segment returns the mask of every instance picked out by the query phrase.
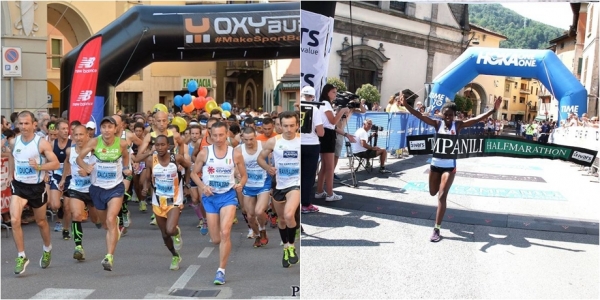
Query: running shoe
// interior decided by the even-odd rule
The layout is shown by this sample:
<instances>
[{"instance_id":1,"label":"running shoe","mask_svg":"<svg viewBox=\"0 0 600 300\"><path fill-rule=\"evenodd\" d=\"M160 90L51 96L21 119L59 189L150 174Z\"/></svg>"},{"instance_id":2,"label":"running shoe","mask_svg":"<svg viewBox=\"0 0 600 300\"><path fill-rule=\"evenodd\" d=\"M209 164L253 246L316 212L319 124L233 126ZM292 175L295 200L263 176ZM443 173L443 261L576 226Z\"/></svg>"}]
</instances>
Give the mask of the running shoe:
<instances>
[{"instance_id":1,"label":"running shoe","mask_svg":"<svg viewBox=\"0 0 600 300\"><path fill-rule=\"evenodd\" d=\"M260 233L260 242L262 246L264 246L268 244L269 240L266 233L266 230L261 230Z\"/></svg>"},{"instance_id":2,"label":"running shoe","mask_svg":"<svg viewBox=\"0 0 600 300\"><path fill-rule=\"evenodd\" d=\"M151 216L151 219L155 219L155 215L154 212Z\"/></svg>"},{"instance_id":3,"label":"running shoe","mask_svg":"<svg viewBox=\"0 0 600 300\"><path fill-rule=\"evenodd\" d=\"M305 214L310 213L319 212L319 209L315 206L311 204L312 205L306 206L302 206L301 208L301 212Z\"/></svg>"},{"instance_id":4,"label":"running shoe","mask_svg":"<svg viewBox=\"0 0 600 300\"><path fill-rule=\"evenodd\" d=\"M253 245L254 248L257 248L262 246L261 242L261 238L260 237L256 237L255 240L254 244Z\"/></svg>"},{"instance_id":5,"label":"running shoe","mask_svg":"<svg viewBox=\"0 0 600 300\"><path fill-rule=\"evenodd\" d=\"M139 203L139 208L140 212L141 212L145 213L147 209L147 205L145 201L141 200Z\"/></svg>"},{"instance_id":6,"label":"running shoe","mask_svg":"<svg viewBox=\"0 0 600 300\"><path fill-rule=\"evenodd\" d=\"M285 249L284 247L283 252L282 265L284 268L288 268L290 265L289 258L289 254L286 247Z\"/></svg>"},{"instance_id":7,"label":"running shoe","mask_svg":"<svg viewBox=\"0 0 600 300\"><path fill-rule=\"evenodd\" d=\"M105 271L112 271L113 263L113 255L107 254L103 260L102 259L102 263L101 261L103 267Z\"/></svg>"},{"instance_id":8,"label":"running shoe","mask_svg":"<svg viewBox=\"0 0 600 300\"><path fill-rule=\"evenodd\" d=\"M172 260L170 267L170 270L177 270L179 269L179 265L182 260L183 259L179 256L174 256L173 255Z\"/></svg>"},{"instance_id":9,"label":"running shoe","mask_svg":"<svg viewBox=\"0 0 600 300\"><path fill-rule=\"evenodd\" d=\"M83 247L80 245L79 245L75 247L75 252L74 250L73 258L79 261L81 261L85 260L85 253Z\"/></svg>"},{"instance_id":10,"label":"running shoe","mask_svg":"<svg viewBox=\"0 0 600 300\"><path fill-rule=\"evenodd\" d=\"M154 217L150 223L150 225L152 225L156 226L157 225L156 220Z\"/></svg>"},{"instance_id":11,"label":"running shoe","mask_svg":"<svg viewBox=\"0 0 600 300\"><path fill-rule=\"evenodd\" d=\"M338 175L334 173L334 177L333 175L334 179L334 180L339 181L341 181L341 179Z\"/></svg>"},{"instance_id":12,"label":"running shoe","mask_svg":"<svg viewBox=\"0 0 600 300\"><path fill-rule=\"evenodd\" d=\"M72 238L71 237L70 234L68 230L64 230L63 229L62 234L64 240L68 240Z\"/></svg>"},{"instance_id":13,"label":"running shoe","mask_svg":"<svg viewBox=\"0 0 600 300\"><path fill-rule=\"evenodd\" d=\"M43 251L43 254L41 258L40 259L40 267L44 269L50 266L51 260L51 251Z\"/></svg>"},{"instance_id":14,"label":"running shoe","mask_svg":"<svg viewBox=\"0 0 600 300\"><path fill-rule=\"evenodd\" d=\"M315 198L318 199L322 199L328 197L327 193L325 192L321 192L323 193L315 193Z\"/></svg>"},{"instance_id":15,"label":"running shoe","mask_svg":"<svg viewBox=\"0 0 600 300\"><path fill-rule=\"evenodd\" d=\"M125 214L123 214L123 226L126 227L130 227L131 223L130 218L131 220L131 216L129 211Z\"/></svg>"},{"instance_id":16,"label":"running shoe","mask_svg":"<svg viewBox=\"0 0 600 300\"><path fill-rule=\"evenodd\" d=\"M252 239L256 238L256 236L254 232L251 228L248 229L248 233L247 237L248 239Z\"/></svg>"},{"instance_id":17,"label":"running shoe","mask_svg":"<svg viewBox=\"0 0 600 300\"><path fill-rule=\"evenodd\" d=\"M295 246L291 245L287 248L288 256L288 260L290 264L297 264L299 260L299 258L295 250Z\"/></svg>"},{"instance_id":18,"label":"running shoe","mask_svg":"<svg viewBox=\"0 0 600 300\"><path fill-rule=\"evenodd\" d=\"M277 217L273 215L274 216L269 216L269 219L271 228L276 228L277 226Z\"/></svg>"},{"instance_id":19,"label":"running shoe","mask_svg":"<svg viewBox=\"0 0 600 300\"><path fill-rule=\"evenodd\" d=\"M344 198L340 195L338 195L334 193L333 192L331 196L328 195L325 199L325 201L329 202L342 200Z\"/></svg>"},{"instance_id":20,"label":"running shoe","mask_svg":"<svg viewBox=\"0 0 600 300\"><path fill-rule=\"evenodd\" d=\"M15 274L20 274L24 273L26 268L29 263L29 261L27 258L23 257L17 257L15 261L16 261L16 265L14 271Z\"/></svg>"},{"instance_id":21,"label":"running shoe","mask_svg":"<svg viewBox=\"0 0 600 300\"><path fill-rule=\"evenodd\" d=\"M204 223L204 219L200 219L198 224L197 227L197 228L201 228L202 227Z\"/></svg>"},{"instance_id":22,"label":"running shoe","mask_svg":"<svg viewBox=\"0 0 600 300\"><path fill-rule=\"evenodd\" d=\"M233 224L237 224L238 223L238 219L236 215L233 220Z\"/></svg>"},{"instance_id":23,"label":"running shoe","mask_svg":"<svg viewBox=\"0 0 600 300\"><path fill-rule=\"evenodd\" d=\"M214 282L215 285L221 285L225 284L225 274L221 271L217 271Z\"/></svg>"},{"instance_id":24,"label":"running shoe","mask_svg":"<svg viewBox=\"0 0 600 300\"><path fill-rule=\"evenodd\" d=\"M441 240L440 231L438 228L434 228L433 234L432 235L430 239L431 242L437 242Z\"/></svg>"},{"instance_id":25,"label":"running shoe","mask_svg":"<svg viewBox=\"0 0 600 300\"><path fill-rule=\"evenodd\" d=\"M182 247L182 242L181 231L179 227L179 226L177 227L178 233L178 234L172 237L174 246L174 248L176 251L180 251Z\"/></svg>"},{"instance_id":26,"label":"running shoe","mask_svg":"<svg viewBox=\"0 0 600 300\"><path fill-rule=\"evenodd\" d=\"M389 169L388 171L385 167L380 167L379 172L379 173L386 174L390 174L392 173Z\"/></svg>"},{"instance_id":27,"label":"running shoe","mask_svg":"<svg viewBox=\"0 0 600 300\"><path fill-rule=\"evenodd\" d=\"M207 225L208 224L204 223L200 230L200 232L202 235L206 235L208 234L208 230Z\"/></svg>"},{"instance_id":28,"label":"running shoe","mask_svg":"<svg viewBox=\"0 0 600 300\"><path fill-rule=\"evenodd\" d=\"M55 225L54 230L55 232L59 232L63 230L63 228L61 222L56 222Z\"/></svg>"}]
</instances>

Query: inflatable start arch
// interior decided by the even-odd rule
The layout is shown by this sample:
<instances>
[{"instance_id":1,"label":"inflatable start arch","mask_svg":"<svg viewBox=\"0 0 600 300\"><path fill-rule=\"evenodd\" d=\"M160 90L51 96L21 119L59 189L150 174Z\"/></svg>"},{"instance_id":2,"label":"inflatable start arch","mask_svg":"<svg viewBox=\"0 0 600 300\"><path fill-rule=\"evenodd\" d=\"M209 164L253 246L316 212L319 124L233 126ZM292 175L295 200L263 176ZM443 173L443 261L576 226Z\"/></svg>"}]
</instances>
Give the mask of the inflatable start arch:
<instances>
[{"instance_id":1,"label":"inflatable start arch","mask_svg":"<svg viewBox=\"0 0 600 300\"><path fill-rule=\"evenodd\" d=\"M172 62L287 59L300 57L300 2L289 3L224 5L135 6L80 45L75 48L64 57L61 66L61 109L69 108L69 121L78 120L84 124L91 119L97 119L107 113L106 105L115 87L146 66L154 62Z\"/></svg>"},{"instance_id":2,"label":"inflatable start arch","mask_svg":"<svg viewBox=\"0 0 600 300\"><path fill-rule=\"evenodd\" d=\"M584 87L562 63L553 51L547 50L531 50L472 47L466 51L442 72L433 82L433 86L429 97L431 112L441 108L446 101L453 101L456 93L476 77L481 74L488 75L521 77L528 78L536 78L546 87L559 102L559 112L558 121L567 119L569 112L575 112L580 116L587 111L587 92Z\"/></svg>"}]
</instances>

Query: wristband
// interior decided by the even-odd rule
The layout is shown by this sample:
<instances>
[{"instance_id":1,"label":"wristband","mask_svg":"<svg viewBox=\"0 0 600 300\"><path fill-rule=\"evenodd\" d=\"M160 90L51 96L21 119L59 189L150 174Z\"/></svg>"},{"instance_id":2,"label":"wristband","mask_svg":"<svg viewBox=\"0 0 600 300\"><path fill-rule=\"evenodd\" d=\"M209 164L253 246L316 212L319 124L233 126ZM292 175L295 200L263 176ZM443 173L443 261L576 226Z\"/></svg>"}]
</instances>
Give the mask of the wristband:
<instances>
[{"instance_id":1,"label":"wristband","mask_svg":"<svg viewBox=\"0 0 600 300\"><path fill-rule=\"evenodd\" d=\"M37 171L41 171L41 165L37 165L36 169Z\"/></svg>"}]
</instances>

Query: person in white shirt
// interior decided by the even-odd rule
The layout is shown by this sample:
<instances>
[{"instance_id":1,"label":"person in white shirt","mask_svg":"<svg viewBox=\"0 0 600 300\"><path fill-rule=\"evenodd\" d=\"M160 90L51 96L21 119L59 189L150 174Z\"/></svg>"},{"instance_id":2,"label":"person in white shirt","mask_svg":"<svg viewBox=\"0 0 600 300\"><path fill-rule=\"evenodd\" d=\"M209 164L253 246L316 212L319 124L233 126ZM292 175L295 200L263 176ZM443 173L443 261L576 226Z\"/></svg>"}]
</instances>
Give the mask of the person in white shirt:
<instances>
[{"instance_id":1,"label":"person in white shirt","mask_svg":"<svg viewBox=\"0 0 600 300\"><path fill-rule=\"evenodd\" d=\"M315 174L317 170L320 148L319 136L321 138L324 134L323 122L321 117L322 115L316 105L313 105L301 103L299 104L301 116L301 160L302 164L301 171L301 213L313 213L319 211L317 207L312 204L313 195L312 188L315 182ZM309 86L304 86L301 92L302 101L312 102L315 98L315 91L313 87Z\"/></svg>"},{"instance_id":2,"label":"person in white shirt","mask_svg":"<svg viewBox=\"0 0 600 300\"><path fill-rule=\"evenodd\" d=\"M369 145L368 141L369 139L369 132L373 124L371 119L366 118L363 123L363 127L357 129L354 135L356 139L356 143L352 143L352 149L353 155L357 157L369 159L377 157L380 157L380 167L379 172L384 174L391 173L389 170L385 169L385 163L387 156L387 150L374 146Z\"/></svg>"}]
</instances>

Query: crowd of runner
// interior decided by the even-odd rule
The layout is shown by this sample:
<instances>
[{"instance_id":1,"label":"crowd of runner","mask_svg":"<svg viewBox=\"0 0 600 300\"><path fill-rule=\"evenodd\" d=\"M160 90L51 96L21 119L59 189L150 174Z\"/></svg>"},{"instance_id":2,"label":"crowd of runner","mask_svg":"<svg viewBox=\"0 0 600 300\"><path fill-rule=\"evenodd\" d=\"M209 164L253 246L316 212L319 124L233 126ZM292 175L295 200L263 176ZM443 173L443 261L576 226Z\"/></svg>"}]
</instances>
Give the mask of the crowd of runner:
<instances>
[{"instance_id":1,"label":"crowd of runner","mask_svg":"<svg viewBox=\"0 0 600 300\"><path fill-rule=\"evenodd\" d=\"M2 156L9 159L8 181L12 193L9 215L3 215L3 223L11 226L17 252L14 274L23 274L30 261L25 252L21 223L24 209L31 209L43 240L43 251L39 267L46 268L50 265L52 245L47 209L57 214L58 220L53 228L66 240L74 239L73 258L78 261L85 260L82 223L89 219L99 228L106 229L106 255L101 262L104 270L112 271L116 246L121 237L127 234L132 221L127 202L138 202L139 211L153 210L150 224L159 227L164 243L171 254L170 270L177 270L181 262L182 230L178 224L180 214L186 204L192 207L199 220L200 235L209 235L212 243L219 245L220 261L214 280L215 284L225 284L225 270L231 249L230 232L236 222L236 207L240 209L248 228L248 238L253 240L252 247L265 247L269 242L266 227L278 228L283 246L282 266L286 268L300 261L294 244L300 232L300 158L299 113L292 111L265 113L250 111L236 115L217 109L192 115L168 112L164 105L156 105L152 112L106 116L98 122L83 123L43 115L38 118L27 110L11 116L12 127L2 115Z\"/></svg>"}]
</instances>

